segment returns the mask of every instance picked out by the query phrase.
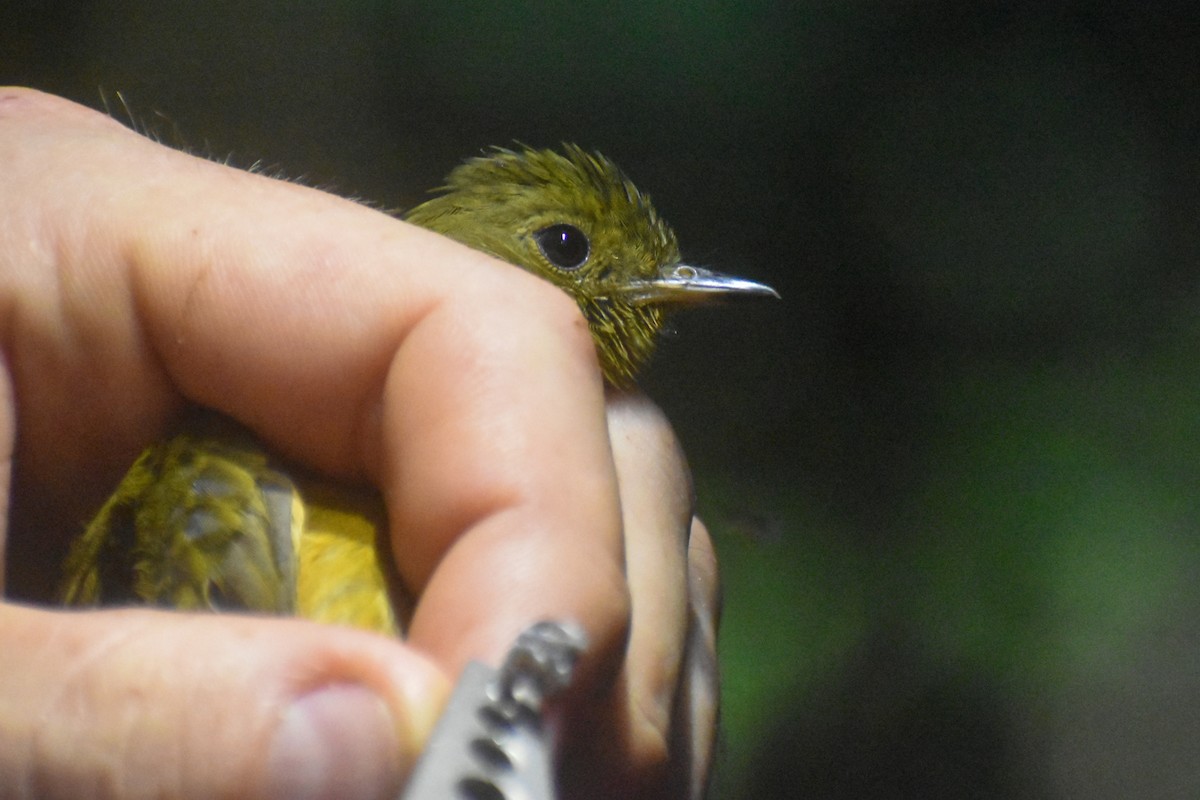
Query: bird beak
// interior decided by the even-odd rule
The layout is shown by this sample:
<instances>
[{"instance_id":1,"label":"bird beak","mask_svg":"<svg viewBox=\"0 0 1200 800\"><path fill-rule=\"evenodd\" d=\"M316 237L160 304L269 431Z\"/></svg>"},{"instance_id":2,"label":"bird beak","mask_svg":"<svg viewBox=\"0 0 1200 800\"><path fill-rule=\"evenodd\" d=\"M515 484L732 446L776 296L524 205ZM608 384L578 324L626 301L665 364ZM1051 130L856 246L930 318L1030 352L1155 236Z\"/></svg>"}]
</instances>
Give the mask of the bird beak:
<instances>
[{"instance_id":1,"label":"bird beak","mask_svg":"<svg viewBox=\"0 0 1200 800\"><path fill-rule=\"evenodd\" d=\"M651 304L678 305L702 304L731 297L749 297L754 296L779 298L779 294L772 288L764 284L684 264L673 264L662 269L658 277L650 280L632 282L623 289L622 294L627 300L637 305Z\"/></svg>"}]
</instances>

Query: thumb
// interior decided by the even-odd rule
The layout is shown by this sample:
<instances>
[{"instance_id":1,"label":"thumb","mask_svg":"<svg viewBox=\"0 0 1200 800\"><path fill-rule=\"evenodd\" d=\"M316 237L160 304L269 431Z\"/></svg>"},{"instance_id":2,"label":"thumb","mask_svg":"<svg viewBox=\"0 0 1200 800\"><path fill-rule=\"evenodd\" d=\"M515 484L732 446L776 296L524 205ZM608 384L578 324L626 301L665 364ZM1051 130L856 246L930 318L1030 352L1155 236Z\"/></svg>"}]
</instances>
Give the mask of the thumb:
<instances>
[{"instance_id":1,"label":"thumb","mask_svg":"<svg viewBox=\"0 0 1200 800\"><path fill-rule=\"evenodd\" d=\"M134 610L59 613L0 603L0 669L5 686L0 699L0 798L272 798L384 798L397 793L449 692L445 677L428 661L398 642L348 629L320 626L302 621Z\"/></svg>"}]
</instances>

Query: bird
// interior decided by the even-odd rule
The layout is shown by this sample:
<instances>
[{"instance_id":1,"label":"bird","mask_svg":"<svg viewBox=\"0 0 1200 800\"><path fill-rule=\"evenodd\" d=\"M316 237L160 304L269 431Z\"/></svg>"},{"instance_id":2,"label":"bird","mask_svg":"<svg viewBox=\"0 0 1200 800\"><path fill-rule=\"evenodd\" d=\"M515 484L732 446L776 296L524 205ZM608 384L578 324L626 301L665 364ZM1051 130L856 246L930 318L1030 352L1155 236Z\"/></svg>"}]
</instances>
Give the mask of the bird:
<instances>
[{"instance_id":1,"label":"bird","mask_svg":"<svg viewBox=\"0 0 1200 800\"><path fill-rule=\"evenodd\" d=\"M68 607L143 605L198 611L233 611L290 615L402 637L413 606L391 559L384 502L374 489L339 484L275 455L245 427L216 411L191 409L174 433L146 448L74 542L65 561L60 599ZM601 154L567 143L560 150L495 147L456 166L434 196L410 210L403 218L540 276L574 297L588 325L606 383L628 389L651 357L666 316L675 309L733 296L778 296L770 286L683 263L675 232L619 167Z\"/></svg>"}]
</instances>

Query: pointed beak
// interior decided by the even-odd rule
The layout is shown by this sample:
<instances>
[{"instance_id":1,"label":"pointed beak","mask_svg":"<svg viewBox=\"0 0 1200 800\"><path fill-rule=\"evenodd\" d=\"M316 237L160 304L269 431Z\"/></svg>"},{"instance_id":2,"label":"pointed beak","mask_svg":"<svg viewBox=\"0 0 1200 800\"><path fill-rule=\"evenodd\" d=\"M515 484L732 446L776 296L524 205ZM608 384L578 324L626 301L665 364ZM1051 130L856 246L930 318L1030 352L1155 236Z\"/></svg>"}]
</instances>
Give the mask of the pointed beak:
<instances>
[{"instance_id":1,"label":"pointed beak","mask_svg":"<svg viewBox=\"0 0 1200 800\"><path fill-rule=\"evenodd\" d=\"M702 304L733 297L780 297L775 290L764 284L683 264L674 264L662 269L658 277L648 280L634 282L623 289L622 293L626 299L635 304L691 305Z\"/></svg>"}]
</instances>

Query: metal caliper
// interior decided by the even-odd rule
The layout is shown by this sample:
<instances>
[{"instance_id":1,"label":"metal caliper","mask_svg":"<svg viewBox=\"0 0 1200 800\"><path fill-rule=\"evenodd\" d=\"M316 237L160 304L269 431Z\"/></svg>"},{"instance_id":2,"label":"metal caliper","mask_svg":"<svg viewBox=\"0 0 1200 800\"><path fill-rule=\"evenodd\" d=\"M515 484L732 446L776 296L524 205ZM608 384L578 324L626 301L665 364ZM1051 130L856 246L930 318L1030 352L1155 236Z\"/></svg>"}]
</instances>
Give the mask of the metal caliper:
<instances>
[{"instance_id":1,"label":"metal caliper","mask_svg":"<svg viewBox=\"0 0 1200 800\"><path fill-rule=\"evenodd\" d=\"M568 622L544 621L533 625L520 634L498 670L476 661L468 664L460 677L403 794L397 800L554 800L558 796L554 777L550 738L544 721L545 702L569 685L577 659L586 647L586 638L580 626Z\"/></svg>"}]
</instances>

